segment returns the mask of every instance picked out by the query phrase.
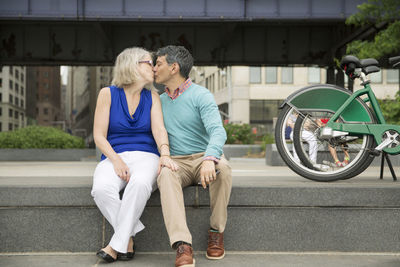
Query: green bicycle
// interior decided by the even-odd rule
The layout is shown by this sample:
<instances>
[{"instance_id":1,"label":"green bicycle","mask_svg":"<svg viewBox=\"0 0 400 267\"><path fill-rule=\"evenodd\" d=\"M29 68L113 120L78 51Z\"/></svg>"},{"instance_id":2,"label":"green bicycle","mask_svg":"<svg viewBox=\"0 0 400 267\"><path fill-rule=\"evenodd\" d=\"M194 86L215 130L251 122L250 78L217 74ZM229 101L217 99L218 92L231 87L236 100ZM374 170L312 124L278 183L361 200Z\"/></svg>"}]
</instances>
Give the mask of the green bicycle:
<instances>
[{"instance_id":1,"label":"green bicycle","mask_svg":"<svg viewBox=\"0 0 400 267\"><path fill-rule=\"evenodd\" d=\"M371 73L380 71L378 61L374 59L368 59L360 60L353 56L345 56L341 62L341 67L351 79L360 79L364 88L353 93L346 89L337 86L326 84L315 85L298 90L289 96L280 107L281 110L275 128L275 140L278 151L285 162L294 172L308 179L325 182L351 178L363 172L371 163L375 157L383 153L395 155L400 153L400 126L387 124L386 123L377 100L371 88L367 75ZM400 56L389 59L390 64L397 68L400 64ZM344 163L338 164L337 158L344 158ZM290 125L292 131L289 139L287 133Z\"/></svg>"}]
</instances>

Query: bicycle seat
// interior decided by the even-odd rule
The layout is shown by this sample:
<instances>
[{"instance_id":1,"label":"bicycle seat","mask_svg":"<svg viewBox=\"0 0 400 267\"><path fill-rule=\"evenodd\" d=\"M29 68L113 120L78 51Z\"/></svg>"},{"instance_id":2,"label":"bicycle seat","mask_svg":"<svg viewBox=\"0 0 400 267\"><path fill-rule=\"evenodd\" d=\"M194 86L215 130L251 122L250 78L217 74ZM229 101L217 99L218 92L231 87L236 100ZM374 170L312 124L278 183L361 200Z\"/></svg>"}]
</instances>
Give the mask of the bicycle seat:
<instances>
[{"instance_id":1,"label":"bicycle seat","mask_svg":"<svg viewBox=\"0 0 400 267\"><path fill-rule=\"evenodd\" d=\"M379 63L376 59L372 58L367 58L369 59L362 59L360 62L363 68L365 67L372 66L378 66L379 68Z\"/></svg>"},{"instance_id":2,"label":"bicycle seat","mask_svg":"<svg viewBox=\"0 0 400 267\"><path fill-rule=\"evenodd\" d=\"M344 70L346 74L347 75L352 79L354 80L357 76L354 72L356 68L361 68L362 66L359 59L357 57L350 55L346 55L348 56L343 57L341 61L340 68Z\"/></svg>"},{"instance_id":3,"label":"bicycle seat","mask_svg":"<svg viewBox=\"0 0 400 267\"><path fill-rule=\"evenodd\" d=\"M346 55L348 56L343 57L341 61L340 66L344 71L345 69L345 67L351 65L349 64L353 64L354 68L361 68L362 66L360 61L357 57L350 55Z\"/></svg>"},{"instance_id":4,"label":"bicycle seat","mask_svg":"<svg viewBox=\"0 0 400 267\"><path fill-rule=\"evenodd\" d=\"M400 65L400 56L395 56L397 57L393 57L389 58L389 64L392 64L393 66L393 68L399 67Z\"/></svg>"}]
</instances>

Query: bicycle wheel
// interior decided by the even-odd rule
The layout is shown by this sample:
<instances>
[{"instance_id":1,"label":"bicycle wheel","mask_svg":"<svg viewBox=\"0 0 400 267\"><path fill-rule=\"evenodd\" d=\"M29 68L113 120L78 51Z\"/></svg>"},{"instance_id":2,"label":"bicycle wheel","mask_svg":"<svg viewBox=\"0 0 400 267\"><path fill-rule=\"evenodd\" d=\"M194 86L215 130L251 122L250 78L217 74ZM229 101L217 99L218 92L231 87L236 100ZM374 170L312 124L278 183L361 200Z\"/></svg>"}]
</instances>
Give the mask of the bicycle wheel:
<instances>
[{"instance_id":1,"label":"bicycle wheel","mask_svg":"<svg viewBox=\"0 0 400 267\"><path fill-rule=\"evenodd\" d=\"M293 130L293 143L302 167L300 171L302 176L312 180L321 181L332 181L352 178L365 170L369 166L373 159L369 152L374 145L374 140L372 135L344 135L325 140L319 138L320 129L324 126L324 121L328 121L335 113L322 110L314 110L299 114ZM346 156L350 156L349 160L344 165L342 162ZM338 160L339 159L338 163L335 162L335 153Z\"/></svg>"}]
</instances>

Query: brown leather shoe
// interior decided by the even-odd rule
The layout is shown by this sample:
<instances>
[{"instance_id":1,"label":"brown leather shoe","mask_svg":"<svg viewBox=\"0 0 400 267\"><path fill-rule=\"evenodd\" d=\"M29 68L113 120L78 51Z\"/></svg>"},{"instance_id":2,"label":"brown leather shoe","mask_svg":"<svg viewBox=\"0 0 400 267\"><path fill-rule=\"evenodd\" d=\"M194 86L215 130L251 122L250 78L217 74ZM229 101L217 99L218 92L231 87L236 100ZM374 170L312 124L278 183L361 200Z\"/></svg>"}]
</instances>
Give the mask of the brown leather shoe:
<instances>
[{"instance_id":1,"label":"brown leather shoe","mask_svg":"<svg viewBox=\"0 0 400 267\"><path fill-rule=\"evenodd\" d=\"M213 232L209 230L208 233L208 246L206 256L209 259L215 260L224 258L225 254L223 237L223 233Z\"/></svg>"},{"instance_id":2,"label":"brown leather shoe","mask_svg":"<svg viewBox=\"0 0 400 267\"><path fill-rule=\"evenodd\" d=\"M193 251L192 247L186 244L182 244L177 248L175 266L178 267L194 267L195 265L195 261L193 257Z\"/></svg>"}]
</instances>

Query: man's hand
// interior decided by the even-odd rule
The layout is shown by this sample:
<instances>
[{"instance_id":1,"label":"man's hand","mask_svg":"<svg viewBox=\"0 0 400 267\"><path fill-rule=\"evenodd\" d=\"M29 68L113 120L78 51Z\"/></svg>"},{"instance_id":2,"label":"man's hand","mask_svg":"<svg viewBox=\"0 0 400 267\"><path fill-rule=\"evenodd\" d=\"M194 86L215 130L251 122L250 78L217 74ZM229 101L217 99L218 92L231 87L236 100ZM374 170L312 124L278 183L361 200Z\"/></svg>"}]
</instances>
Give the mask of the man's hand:
<instances>
[{"instance_id":1,"label":"man's hand","mask_svg":"<svg viewBox=\"0 0 400 267\"><path fill-rule=\"evenodd\" d=\"M209 184L213 181L216 180L215 165L214 161L210 160L204 160L202 163L202 165L200 171L201 183L204 189L208 186L206 185Z\"/></svg>"}]
</instances>

